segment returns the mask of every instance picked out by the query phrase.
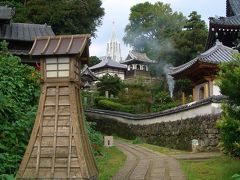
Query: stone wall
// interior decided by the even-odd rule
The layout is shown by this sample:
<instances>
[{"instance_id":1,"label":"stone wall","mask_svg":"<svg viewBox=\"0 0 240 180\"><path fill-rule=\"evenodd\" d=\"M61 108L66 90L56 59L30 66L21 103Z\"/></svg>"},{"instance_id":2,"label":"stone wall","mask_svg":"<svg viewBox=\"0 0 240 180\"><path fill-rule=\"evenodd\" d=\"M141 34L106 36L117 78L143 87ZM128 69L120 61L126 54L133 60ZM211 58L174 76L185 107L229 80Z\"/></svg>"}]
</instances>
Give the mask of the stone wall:
<instances>
[{"instance_id":1,"label":"stone wall","mask_svg":"<svg viewBox=\"0 0 240 180\"><path fill-rule=\"evenodd\" d=\"M139 137L145 142L161 146L184 150L191 150L191 140L195 139L199 140L200 150L205 151L210 151L217 150L218 140L218 131L216 128L216 122L220 115L208 115L195 117L182 120L173 121L165 122L160 122L152 124L144 125L137 125L120 122L106 116L103 119L103 116L93 116L87 114L87 120L91 121L96 122L96 129L107 135L117 135L121 137L129 139L133 139Z\"/></svg>"}]
</instances>

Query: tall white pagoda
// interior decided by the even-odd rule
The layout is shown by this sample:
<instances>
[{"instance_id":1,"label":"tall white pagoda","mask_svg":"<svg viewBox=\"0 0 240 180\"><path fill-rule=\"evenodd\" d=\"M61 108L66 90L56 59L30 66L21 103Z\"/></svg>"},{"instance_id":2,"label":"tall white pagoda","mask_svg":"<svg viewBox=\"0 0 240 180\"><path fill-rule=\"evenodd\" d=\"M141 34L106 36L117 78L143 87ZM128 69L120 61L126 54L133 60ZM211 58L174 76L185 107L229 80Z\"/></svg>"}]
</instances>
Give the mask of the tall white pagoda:
<instances>
[{"instance_id":1,"label":"tall white pagoda","mask_svg":"<svg viewBox=\"0 0 240 180\"><path fill-rule=\"evenodd\" d=\"M115 25L113 20L113 27L111 39L107 44L107 50L106 55L107 57L111 57L112 60L119 62L121 62L122 59L121 54L121 50L119 41L117 41L116 36L115 29Z\"/></svg>"}]
</instances>

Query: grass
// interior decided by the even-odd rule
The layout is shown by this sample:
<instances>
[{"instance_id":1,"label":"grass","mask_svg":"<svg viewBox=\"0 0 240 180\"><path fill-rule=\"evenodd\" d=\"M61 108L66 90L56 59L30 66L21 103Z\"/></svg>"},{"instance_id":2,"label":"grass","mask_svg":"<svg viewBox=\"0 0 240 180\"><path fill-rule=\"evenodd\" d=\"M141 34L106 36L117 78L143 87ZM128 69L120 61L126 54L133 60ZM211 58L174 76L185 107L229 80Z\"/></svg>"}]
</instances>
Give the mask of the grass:
<instances>
[{"instance_id":1,"label":"grass","mask_svg":"<svg viewBox=\"0 0 240 180\"><path fill-rule=\"evenodd\" d=\"M188 179L189 180L230 180L233 175L237 173L240 173L240 160L235 158L233 158L223 155L224 156L217 157L209 160L197 161L187 161L181 160L180 163L183 170Z\"/></svg>"},{"instance_id":2,"label":"grass","mask_svg":"<svg viewBox=\"0 0 240 180\"><path fill-rule=\"evenodd\" d=\"M185 151L173 149L165 147L162 147L155 145L144 143L142 142L140 138L137 137L137 138L133 140L129 140L118 137L113 137L116 139L120 140L124 142L138 145L154 151L162 153L167 155L171 155L184 154L193 153L189 151Z\"/></svg>"},{"instance_id":3,"label":"grass","mask_svg":"<svg viewBox=\"0 0 240 180\"><path fill-rule=\"evenodd\" d=\"M103 153L103 155L96 158L97 165L99 170L99 179L102 180L106 180L111 179L111 178L120 168L124 163L126 159L126 156L119 150L115 147L106 148L104 147L101 152Z\"/></svg>"},{"instance_id":4,"label":"grass","mask_svg":"<svg viewBox=\"0 0 240 180\"><path fill-rule=\"evenodd\" d=\"M143 143L142 144L138 144L138 145L149 149L154 151L162 153L168 155L184 154L190 153L192 152L187 151L183 151L174 149L166 148L167 147L162 147L154 145Z\"/></svg>"}]
</instances>

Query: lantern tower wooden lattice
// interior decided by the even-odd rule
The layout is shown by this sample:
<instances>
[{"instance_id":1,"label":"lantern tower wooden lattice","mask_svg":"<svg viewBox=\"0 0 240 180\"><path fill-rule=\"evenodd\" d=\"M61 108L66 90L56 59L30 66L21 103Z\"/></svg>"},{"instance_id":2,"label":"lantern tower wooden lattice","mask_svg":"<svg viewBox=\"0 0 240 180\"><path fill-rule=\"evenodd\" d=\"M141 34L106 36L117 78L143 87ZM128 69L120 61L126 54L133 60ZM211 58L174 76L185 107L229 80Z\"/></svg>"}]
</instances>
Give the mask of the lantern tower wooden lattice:
<instances>
[{"instance_id":1,"label":"lantern tower wooden lattice","mask_svg":"<svg viewBox=\"0 0 240 180\"><path fill-rule=\"evenodd\" d=\"M29 143L17 174L17 179L98 179L98 172L94 158L92 154L90 144L85 130L83 116L83 110L80 98L80 64L88 60L89 56L88 44L89 42L89 35L69 35L67 36L42 37L36 38L32 48L29 54L33 56L39 57L41 65L41 80L42 84L38 110L35 122L29 142Z\"/></svg>"}]
</instances>

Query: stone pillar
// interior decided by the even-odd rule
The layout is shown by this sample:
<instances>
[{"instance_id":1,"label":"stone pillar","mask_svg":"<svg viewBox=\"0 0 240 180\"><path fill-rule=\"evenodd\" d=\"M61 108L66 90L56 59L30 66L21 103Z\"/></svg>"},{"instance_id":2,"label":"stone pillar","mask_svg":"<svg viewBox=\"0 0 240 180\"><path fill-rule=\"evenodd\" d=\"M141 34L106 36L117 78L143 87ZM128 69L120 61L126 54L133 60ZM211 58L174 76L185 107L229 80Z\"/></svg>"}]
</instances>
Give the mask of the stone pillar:
<instances>
[{"instance_id":1,"label":"stone pillar","mask_svg":"<svg viewBox=\"0 0 240 180\"><path fill-rule=\"evenodd\" d=\"M113 145L113 136L104 136L104 146L107 147L112 147Z\"/></svg>"}]
</instances>

